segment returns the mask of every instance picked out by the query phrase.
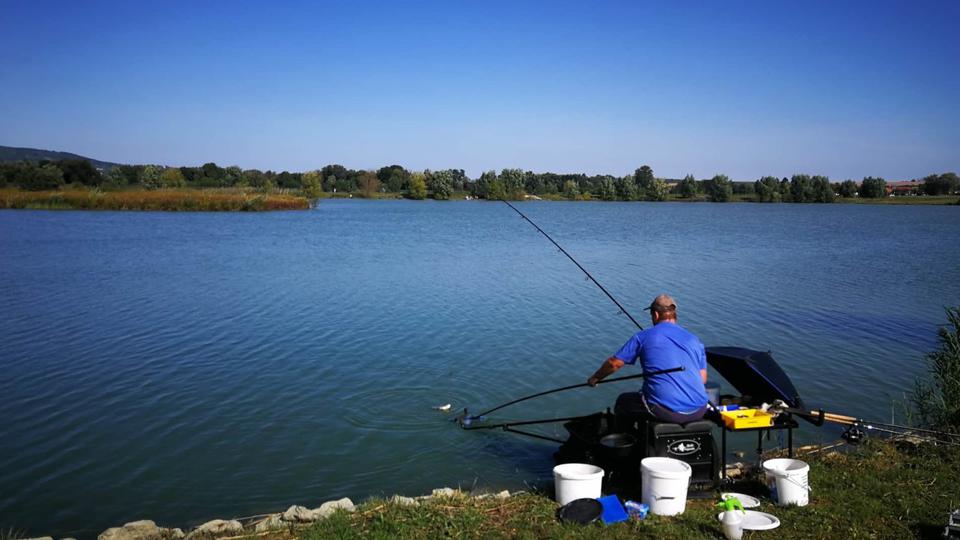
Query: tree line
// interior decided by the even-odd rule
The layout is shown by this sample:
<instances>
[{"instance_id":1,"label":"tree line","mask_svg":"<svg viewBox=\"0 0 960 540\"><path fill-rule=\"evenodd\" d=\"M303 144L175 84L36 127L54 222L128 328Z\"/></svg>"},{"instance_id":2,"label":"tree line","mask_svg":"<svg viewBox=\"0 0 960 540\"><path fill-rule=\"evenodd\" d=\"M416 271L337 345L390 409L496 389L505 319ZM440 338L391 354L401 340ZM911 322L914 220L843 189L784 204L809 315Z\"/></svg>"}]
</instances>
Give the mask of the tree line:
<instances>
[{"instance_id":1,"label":"tree line","mask_svg":"<svg viewBox=\"0 0 960 540\"><path fill-rule=\"evenodd\" d=\"M119 165L102 172L82 158L53 161L0 163L0 187L12 186L27 190L54 190L66 185L111 188L137 186L145 189L198 188L247 188L268 192L276 190L297 190L313 200L328 192L373 197L379 194L395 194L414 199L448 199L458 193L478 198L515 200L530 196L579 200L629 201L662 201L670 198L724 202L734 199L761 202L827 203L839 198L878 198L887 196L887 182L884 178L866 177L859 182L849 179L834 184L827 176L798 174L788 178L765 176L753 182L734 182L723 173L700 181L689 175L679 180L657 178L651 167L644 165L625 176L542 173L513 169L483 172L476 180L469 179L463 169L411 171L399 165L388 165L375 171L349 169L336 163L305 172L247 170L236 166L221 167L211 162L198 167L167 167L156 165ZM950 195L960 190L960 180L955 172L928 175L917 185L926 195Z\"/></svg>"}]
</instances>

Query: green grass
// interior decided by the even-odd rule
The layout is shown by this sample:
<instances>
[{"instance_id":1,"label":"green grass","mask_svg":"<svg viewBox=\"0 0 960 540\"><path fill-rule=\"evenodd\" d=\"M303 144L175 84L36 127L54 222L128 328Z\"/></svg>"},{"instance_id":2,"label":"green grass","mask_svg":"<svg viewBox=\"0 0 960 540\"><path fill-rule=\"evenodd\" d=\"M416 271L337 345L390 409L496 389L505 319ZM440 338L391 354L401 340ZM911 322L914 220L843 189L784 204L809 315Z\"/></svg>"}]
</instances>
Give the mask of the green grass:
<instances>
[{"instance_id":1,"label":"green grass","mask_svg":"<svg viewBox=\"0 0 960 540\"><path fill-rule=\"evenodd\" d=\"M935 538L944 529L949 511L960 506L960 451L934 448L900 450L887 443L871 443L846 454L804 458L811 466L810 481L813 489L810 505L800 508L783 508L772 505L766 497L767 490L758 478L750 479L731 486L729 490L758 495L765 501L760 510L779 516L782 525L775 531L746 533L744 539L870 538L874 539ZM581 526L559 524L555 518L557 506L546 494L521 494L508 499L457 497L437 499L412 508L381 500L371 500L360 506L355 514L339 513L299 533L298 538L305 540L365 538L384 539L483 538L678 539L723 538L713 500L688 500L685 514L675 517L652 516L645 520L624 522L605 527L601 525Z\"/></svg>"}]
</instances>

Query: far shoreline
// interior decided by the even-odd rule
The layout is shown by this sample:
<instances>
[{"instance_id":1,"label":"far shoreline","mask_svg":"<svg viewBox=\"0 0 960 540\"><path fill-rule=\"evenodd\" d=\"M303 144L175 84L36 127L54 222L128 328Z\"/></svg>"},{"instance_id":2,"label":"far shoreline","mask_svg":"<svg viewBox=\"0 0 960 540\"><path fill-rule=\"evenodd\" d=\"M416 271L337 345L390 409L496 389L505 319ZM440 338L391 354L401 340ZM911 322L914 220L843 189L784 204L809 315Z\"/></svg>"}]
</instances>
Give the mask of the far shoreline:
<instances>
[{"instance_id":1,"label":"far shoreline","mask_svg":"<svg viewBox=\"0 0 960 540\"><path fill-rule=\"evenodd\" d=\"M324 200L404 200L415 201L428 200L442 203L447 201L496 202L500 200L479 198L467 192L454 192L446 199L435 199L431 197L409 197L402 193L380 192L368 195L361 193L314 193L312 198L299 190L283 190L279 193L239 189L207 188L149 189L128 189L113 191L85 188L72 188L43 191L32 191L15 188L0 189L0 209L48 210L138 211L201 212L246 212L307 210L322 204ZM553 194L509 199L520 202L534 201L551 202L615 202L624 203L641 202L714 203L794 204L817 205L823 204L941 206L960 205L960 200L953 196L933 196L925 195L891 196L879 198L837 198L830 202L761 202L748 195L735 194L726 201L712 201L705 197L680 197L671 194L662 201L613 201L587 195L574 198Z\"/></svg>"}]
</instances>

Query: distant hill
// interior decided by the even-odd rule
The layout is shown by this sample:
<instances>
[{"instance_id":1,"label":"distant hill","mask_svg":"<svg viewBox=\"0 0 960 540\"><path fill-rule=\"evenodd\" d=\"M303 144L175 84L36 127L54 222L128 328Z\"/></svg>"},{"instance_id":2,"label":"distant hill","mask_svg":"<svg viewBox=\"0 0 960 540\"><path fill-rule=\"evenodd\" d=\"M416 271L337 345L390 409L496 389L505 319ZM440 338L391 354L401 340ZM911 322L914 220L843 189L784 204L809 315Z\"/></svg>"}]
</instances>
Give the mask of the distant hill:
<instances>
[{"instance_id":1,"label":"distant hill","mask_svg":"<svg viewBox=\"0 0 960 540\"><path fill-rule=\"evenodd\" d=\"M71 153L30 148L24 148L0 146L0 162L13 162L25 160L35 162L45 160L55 161L69 159L80 159L89 161L95 168L105 171L110 169L120 164L102 161Z\"/></svg>"}]
</instances>

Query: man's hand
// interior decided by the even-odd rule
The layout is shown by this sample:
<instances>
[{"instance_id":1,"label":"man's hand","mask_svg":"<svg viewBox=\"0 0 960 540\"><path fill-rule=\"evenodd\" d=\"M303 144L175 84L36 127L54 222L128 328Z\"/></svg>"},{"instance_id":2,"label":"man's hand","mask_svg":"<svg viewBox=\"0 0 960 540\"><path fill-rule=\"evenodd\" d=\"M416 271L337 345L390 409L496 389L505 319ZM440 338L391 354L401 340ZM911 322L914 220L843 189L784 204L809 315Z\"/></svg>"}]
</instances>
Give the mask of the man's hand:
<instances>
[{"instance_id":1,"label":"man's hand","mask_svg":"<svg viewBox=\"0 0 960 540\"><path fill-rule=\"evenodd\" d=\"M601 380L618 370L624 365L623 361L614 357L611 357L604 361L600 368L587 380L587 384L591 387L595 387Z\"/></svg>"}]
</instances>

